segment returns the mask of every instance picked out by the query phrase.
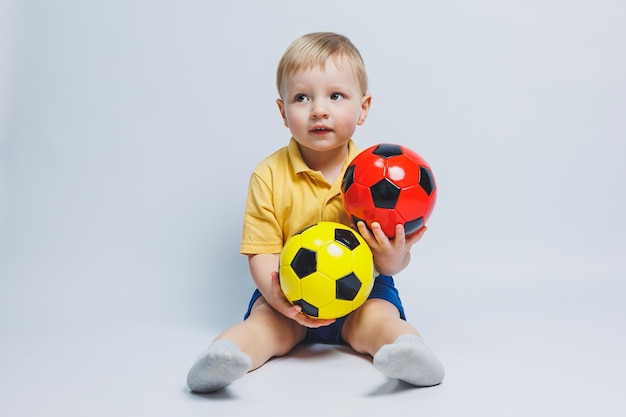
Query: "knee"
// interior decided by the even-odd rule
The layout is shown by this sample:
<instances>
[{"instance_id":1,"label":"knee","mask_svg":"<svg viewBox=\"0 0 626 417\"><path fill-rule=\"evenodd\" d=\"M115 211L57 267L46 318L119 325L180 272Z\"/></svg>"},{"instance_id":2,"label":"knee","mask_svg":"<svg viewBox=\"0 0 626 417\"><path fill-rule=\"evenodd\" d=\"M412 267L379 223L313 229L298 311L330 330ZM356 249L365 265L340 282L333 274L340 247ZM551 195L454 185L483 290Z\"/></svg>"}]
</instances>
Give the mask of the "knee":
<instances>
[{"instance_id":1,"label":"knee","mask_svg":"<svg viewBox=\"0 0 626 417\"><path fill-rule=\"evenodd\" d=\"M376 324L378 322L386 322L391 319L400 319L400 313L396 307L393 304L386 300L380 299L369 299L358 309L354 313L359 320L362 321L367 322L369 326Z\"/></svg>"},{"instance_id":2,"label":"knee","mask_svg":"<svg viewBox=\"0 0 626 417\"><path fill-rule=\"evenodd\" d=\"M386 300L378 299L368 299L361 307L350 314L346 321L342 330L342 337L355 350L362 353L371 353L372 347L372 341L376 339L383 334L385 329L390 323L396 320L402 320L399 312L395 306Z\"/></svg>"},{"instance_id":3,"label":"knee","mask_svg":"<svg viewBox=\"0 0 626 417\"><path fill-rule=\"evenodd\" d=\"M255 305L250 315L246 321L251 325L260 330L257 337L269 337L281 342L279 344L283 346L284 354L288 351L295 345L305 338L306 329L293 320L281 314L265 302Z\"/></svg>"}]
</instances>

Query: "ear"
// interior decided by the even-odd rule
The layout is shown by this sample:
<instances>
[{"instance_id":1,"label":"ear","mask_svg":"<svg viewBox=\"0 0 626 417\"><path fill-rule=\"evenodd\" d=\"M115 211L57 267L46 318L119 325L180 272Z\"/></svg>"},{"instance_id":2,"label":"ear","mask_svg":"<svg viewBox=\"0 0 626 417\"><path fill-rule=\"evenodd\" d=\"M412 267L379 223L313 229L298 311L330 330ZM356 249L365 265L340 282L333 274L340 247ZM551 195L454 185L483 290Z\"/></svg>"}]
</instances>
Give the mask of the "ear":
<instances>
[{"instance_id":1,"label":"ear","mask_svg":"<svg viewBox=\"0 0 626 417\"><path fill-rule=\"evenodd\" d=\"M362 125L364 124L370 109L372 97L370 94L365 94L361 100L361 112L357 121L357 125Z\"/></svg>"},{"instance_id":2,"label":"ear","mask_svg":"<svg viewBox=\"0 0 626 417\"><path fill-rule=\"evenodd\" d=\"M279 111L283 120L285 127L289 128L286 116L286 112L283 100L279 98L279 99L276 100L277 106L278 104Z\"/></svg>"}]
</instances>

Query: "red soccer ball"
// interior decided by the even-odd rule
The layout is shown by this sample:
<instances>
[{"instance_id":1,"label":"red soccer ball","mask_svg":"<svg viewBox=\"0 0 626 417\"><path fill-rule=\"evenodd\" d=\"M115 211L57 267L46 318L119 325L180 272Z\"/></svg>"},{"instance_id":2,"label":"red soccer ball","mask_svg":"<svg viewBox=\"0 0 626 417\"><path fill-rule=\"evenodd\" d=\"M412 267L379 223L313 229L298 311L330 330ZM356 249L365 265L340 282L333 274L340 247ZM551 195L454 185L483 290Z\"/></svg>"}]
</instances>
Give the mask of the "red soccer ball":
<instances>
[{"instance_id":1,"label":"red soccer ball","mask_svg":"<svg viewBox=\"0 0 626 417\"><path fill-rule=\"evenodd\" d=\"M423 227L431 214L436 203L437 188L430 165L417 153L402 145L383 143L367 148L356 156L347 168L342 181L341 190L344 208L351 217L355 225L362 219L370 229L372 222L379 222L387 237L395 237L395 226L403 223L407 237Z\"/></svg>"}]
</instances>

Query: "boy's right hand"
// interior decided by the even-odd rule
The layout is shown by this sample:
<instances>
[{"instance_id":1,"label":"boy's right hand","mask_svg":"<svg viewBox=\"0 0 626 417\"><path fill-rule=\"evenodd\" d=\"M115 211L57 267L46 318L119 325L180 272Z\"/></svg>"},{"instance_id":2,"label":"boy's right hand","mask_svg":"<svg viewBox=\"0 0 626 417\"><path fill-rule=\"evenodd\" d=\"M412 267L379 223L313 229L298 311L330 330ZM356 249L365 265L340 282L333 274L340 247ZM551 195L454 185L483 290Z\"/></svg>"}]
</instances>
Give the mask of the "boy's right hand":
<instances>
[{"instance_id":1,"label":"boy's right hand","mask_svg":"<svg viewBox=\"0 0 626 417\"><path fill-rule=\"evenodd\" d=\"M335 322L335 319L324 319L314 318L302 313L302 308L297 305L293 305L289 302L280 288L279 275L277 271L273 271L271 274L271 300L267 300L270 305L276 310L287 317L292 319L302 326L313 328L317 328L329 325Z\"/></svg>"}]
</instances>

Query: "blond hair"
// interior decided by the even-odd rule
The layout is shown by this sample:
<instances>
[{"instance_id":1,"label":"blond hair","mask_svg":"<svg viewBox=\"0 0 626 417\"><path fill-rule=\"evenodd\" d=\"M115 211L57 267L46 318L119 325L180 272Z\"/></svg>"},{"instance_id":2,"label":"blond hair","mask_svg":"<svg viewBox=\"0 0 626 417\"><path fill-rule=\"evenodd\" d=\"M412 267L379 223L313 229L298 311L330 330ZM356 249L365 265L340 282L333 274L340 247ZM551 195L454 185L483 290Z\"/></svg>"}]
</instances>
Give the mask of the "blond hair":
<instances>
[{"instance_id":1,"label":"blond hair","mask_svg":"<svg viewBox=\"0 0 626 417\"><path fill-rule=\"evenodd\" d=\"M332 57L338 65L337 58L345 58L356 76L363 94L368 92L368 83L366 70L361 54L348 37L339 34L330 32L316 32L307 34L297 39L287 48L279 62L277 73L277 88L280 96L283 79L287 76L316 67L324 69L328 58Z\"/></svg>"}]
</instances>

